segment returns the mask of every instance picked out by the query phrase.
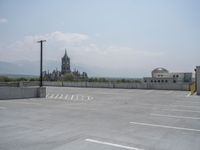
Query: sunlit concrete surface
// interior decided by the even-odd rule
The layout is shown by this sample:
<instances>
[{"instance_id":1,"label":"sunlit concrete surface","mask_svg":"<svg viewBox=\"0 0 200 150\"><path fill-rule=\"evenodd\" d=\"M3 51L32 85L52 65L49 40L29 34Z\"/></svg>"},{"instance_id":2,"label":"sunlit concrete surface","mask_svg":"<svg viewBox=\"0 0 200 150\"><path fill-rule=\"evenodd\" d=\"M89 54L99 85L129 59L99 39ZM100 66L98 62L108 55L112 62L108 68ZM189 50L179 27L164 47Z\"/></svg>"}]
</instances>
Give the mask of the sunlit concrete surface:
<instances>
[{"instance_id":1,"label":"sunlit concrete surface","mask_svg":"<svg viewBox=\"0 0 200 150\"><path fill-rule=\"evenodd\" d=\"M46 98L36 99L0 100L0 149L5 150L94 150L181 150L199 150L200 146L200 98L197 96L189 96L188 92L178 91L152 90L115 89L86 88L47 87L47 93Z\"/></svg>"}]
</instances>

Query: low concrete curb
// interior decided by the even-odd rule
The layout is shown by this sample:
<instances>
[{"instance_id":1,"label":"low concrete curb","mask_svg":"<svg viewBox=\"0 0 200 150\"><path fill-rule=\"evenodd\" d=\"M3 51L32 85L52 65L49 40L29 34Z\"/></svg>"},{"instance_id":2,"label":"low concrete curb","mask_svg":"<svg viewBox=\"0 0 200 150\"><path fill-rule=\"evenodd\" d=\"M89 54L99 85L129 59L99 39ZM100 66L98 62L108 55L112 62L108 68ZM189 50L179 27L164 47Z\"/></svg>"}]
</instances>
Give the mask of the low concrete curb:
<instances>
[{"instance_id":1,"label":"low concrete curb","mask_svg":"<svg viewBox=\"0 0 200 150\"><path fill-rule=\"evenodd\" d=\"M0 87L0 98L1 100L10 99L15 99L32 98L42 98L46 97L46 87Z\"/></svg>"},{"instance_id":2,"label":"low concrete curb","mask_svg":"<svg viewBox=\"0 0 200 150\"><path fill-rule=\"evenodd\" d=\"M197 66L196 69L196 85L197 91L197 95L200 95L200 66Z\"/></svg>"}]
</instances>

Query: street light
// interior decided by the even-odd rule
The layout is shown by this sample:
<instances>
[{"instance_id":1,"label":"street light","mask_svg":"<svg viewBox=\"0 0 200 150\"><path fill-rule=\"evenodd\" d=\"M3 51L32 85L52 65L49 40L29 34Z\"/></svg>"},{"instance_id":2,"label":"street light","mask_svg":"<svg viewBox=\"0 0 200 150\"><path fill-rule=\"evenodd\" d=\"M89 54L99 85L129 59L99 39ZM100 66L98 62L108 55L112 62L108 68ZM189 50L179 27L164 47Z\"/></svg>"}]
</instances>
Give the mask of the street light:
<instances>
[{"instance_id":1,"label":"street light","mask_svg":"<svg viewBox=\"0 0 200 150\"><path fill-rule=\"evenodd\" d=\"M40 43L41 48L40 55L40 87L42 87L43 86L42 81L42 75L43 69L42 68L43 64L42 66L43 60L43 42L46 42L46 40L41 40L37 42Z\"/></svg>"}]
</instances>

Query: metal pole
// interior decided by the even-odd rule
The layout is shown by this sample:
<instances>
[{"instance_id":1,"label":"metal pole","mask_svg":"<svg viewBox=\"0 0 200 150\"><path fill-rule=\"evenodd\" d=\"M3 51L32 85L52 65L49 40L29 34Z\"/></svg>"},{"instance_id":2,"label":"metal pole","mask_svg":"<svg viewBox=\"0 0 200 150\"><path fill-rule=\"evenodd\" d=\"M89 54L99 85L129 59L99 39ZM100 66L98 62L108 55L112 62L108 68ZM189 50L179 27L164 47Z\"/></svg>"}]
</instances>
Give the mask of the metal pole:
<instances>
[{"instance_id":1,"label":"metal pole","mask_svg":"<svg viewBox=\"0 0 200 150\"><path fill-rule=\"evenodd\" d=\"M46 40L41 40L37 42L40 43L41 50L40 53L40 87L44 86L43 85L42 83L42 79L43 67L42 69L43 65L43 42L46 42Z\"/></svg>"},{"instance_id":2,"label":"metal pole","mask_svg":"<svg viewBox=\"0 0 200 150\"><path fill-rule=\"evenodd\" d=\"M193 71L195 71L195 89L197 92L197 68Z\"/></svg>"},{"instance_id":3,"label":"metal pole","mask_svg":"<svg viewBox=\"0 0 200 150\"><path fill-rule=\"evenodd\" d=\"M43 70L42 66L44 65L42 65L43 59L42 61L43 55L43 42L41 40L41 47L40 60L40 87L44 86L42 84L42 74Z\"/></svg>"}]
</instances>

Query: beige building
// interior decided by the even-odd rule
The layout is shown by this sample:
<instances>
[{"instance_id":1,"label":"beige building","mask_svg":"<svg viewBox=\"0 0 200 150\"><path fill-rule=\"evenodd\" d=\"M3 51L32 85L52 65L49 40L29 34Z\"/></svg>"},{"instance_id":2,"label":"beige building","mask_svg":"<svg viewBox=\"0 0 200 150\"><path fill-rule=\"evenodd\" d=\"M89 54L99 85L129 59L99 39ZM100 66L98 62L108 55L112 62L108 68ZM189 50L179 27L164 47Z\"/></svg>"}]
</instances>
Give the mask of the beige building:
<instances>
[{"instance_id":1,"label":"beige building","mask_svg":"<svg viewBox=\"0 0 200 150\"><path fill-rule=\"evenodd\" d=\"M151 83L157 83L155 84L162 83L160 84L167 83L181 83L188 82L186 83L192 82L192 72L169 72L167 69L163 68L157 68L155 69L151 72L152 76L153 77L146 77L144 78L144 82Z\"/></svg>"}]
</instances>

